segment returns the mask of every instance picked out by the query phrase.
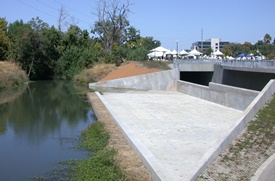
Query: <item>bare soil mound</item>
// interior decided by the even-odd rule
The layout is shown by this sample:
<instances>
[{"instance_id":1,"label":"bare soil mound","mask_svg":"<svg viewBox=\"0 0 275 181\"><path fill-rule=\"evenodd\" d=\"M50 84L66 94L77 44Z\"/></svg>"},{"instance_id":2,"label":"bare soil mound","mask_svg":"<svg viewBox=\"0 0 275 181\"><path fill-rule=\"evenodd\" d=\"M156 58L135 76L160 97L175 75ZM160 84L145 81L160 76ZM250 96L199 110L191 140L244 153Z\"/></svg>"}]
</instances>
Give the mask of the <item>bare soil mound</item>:
<instances>
[{"instance_id":1,"label":"bare soil mound","mask_svg":"<svg viewBox=\"0 0 275 181\"><path fill-rule=\"evenodd\" d=\"M119 67L111 72L105 77L98 82L100 82L115 79L127 77L144 74L156 72L161 71L160 69L151 68L147 68L136 62L130 62L130 63L123 65Z\"/></svg>"}]
</instances>

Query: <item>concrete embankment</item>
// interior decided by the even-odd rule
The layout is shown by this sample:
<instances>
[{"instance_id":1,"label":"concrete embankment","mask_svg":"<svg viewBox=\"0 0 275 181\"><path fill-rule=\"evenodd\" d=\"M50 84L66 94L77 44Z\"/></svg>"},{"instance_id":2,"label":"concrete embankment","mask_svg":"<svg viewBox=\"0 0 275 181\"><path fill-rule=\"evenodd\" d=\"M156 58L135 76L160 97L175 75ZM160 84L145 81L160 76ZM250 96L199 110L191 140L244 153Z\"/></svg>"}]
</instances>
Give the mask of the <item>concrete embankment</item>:
<instances>
[{"instance_id":1,"label":"concrete embankment","mask_svg":"<svg viewBox=\"0 0 275 181\"><path fill-rule=\"evenodd\" d=\"M164 71L159 72L146 74L124 78L116 79L108 81L92 83L89 84L89 88L93 89L102 88L122 88L127 89L148 90L175 90L176 85L176 80L180 79L179 78L179 75L178 70L174 69L170 70Z\"/></svg>"},{"instance_id":2,"label":"concrete embankment","mask_svg":"<svg viewBox=\"0 0 275 181\"><path fill-rule=\"evenodd\" d=\"M90 88L104 87L111 88L122 88L144 90L171 90L175 92L178 97L175 99L173 94L164 94L153 96L147 93L136 93L127 94L123 93L119 94L113 94L109 93L103 96L102 100L108 105L107 107L118 123L126 124L132 135L135 135L149 151L153 159L160 163L162 168L171 170L171 172L180 173L175 180L186 180L195 179L222 151L245 127L247 124L272 96L275 92L275 81L271 79L268 83L261 91L256 91L218 84L210 82L209 86L203 86L181 81L179 79L179 70L175 69L167 71L119 79L100 83L89 84ZM199 149L204 151L194 160L188 160L188 165L192 164L192 174L179 170L181 159L188 159L184 157L184 149L180 154L176 155L178 159L174 159L175 165L179 165L179 168L173 168L162 159L158 161L158 158L163 158L158 152L168 143L173 142L174 149L180 150L192 143L190 150L201 144L199 140L191 140L186 142L185 138L191 138L195 136L201 136L201 139L211 136L212 140ZM228 111L232 110L236 116L225 128L223 128L221 133L211 135L208 129L199 131L197 128L209 127L210 121L205 115L209 113L211 107L214 106L218 112L213 110L210 115L218 114L223 111ZM165 172L160 173L150 162L149 157L143 157L142 159L149 169L156 180L165 180L165 178L170 178L171 175L161 177ZM170 136L179 132L177 131L187 131L186 127L179 129L173 127L175 119L177 121L176 126L186 125L186 120L190 121L189 125L193 125L194 121L201 124L188 128L188 134L177 137ZM160 118L156 124L148 126L147 123L154 123L155 118L154 114L159 111L165 119L161 128L162 130L158 132ZM232 119L232 117L219 115L223 119L212 124L217 126L214 130L221 126L228 119ZM193 114L185 115L186 113L190 112L199 109L194 115L200 116L197 118L192 118ZM130 138L129 140L135 149L140 152L139 147ZM157 134L164 133L171 122L170 134ZM158 136L160 137L152 144L149 139ZM204 107L197 106L202 100ZM205 100L212 103L210 108L210 104L206 104ZM127 136L127 132L123 127L122 130ZM140 124L146 119L145 125ZM152 133L151 137L145 136ZM154 99L155 103L148 99ZM138 130L142 127L142 133ZM129 112L131 106L133 111ZM208 136L202 134L206 132ZM174 142L176 138L180 140ZM165 140L166 143L160 143ZM184 107L188 104L191 106ZM174 115L179 117L173 118ZM148 117L144 117L147 113ZM190 159L192 154L189 154ZM192 97L186 97L187 95Z\"/></svg>"}]
</instances>

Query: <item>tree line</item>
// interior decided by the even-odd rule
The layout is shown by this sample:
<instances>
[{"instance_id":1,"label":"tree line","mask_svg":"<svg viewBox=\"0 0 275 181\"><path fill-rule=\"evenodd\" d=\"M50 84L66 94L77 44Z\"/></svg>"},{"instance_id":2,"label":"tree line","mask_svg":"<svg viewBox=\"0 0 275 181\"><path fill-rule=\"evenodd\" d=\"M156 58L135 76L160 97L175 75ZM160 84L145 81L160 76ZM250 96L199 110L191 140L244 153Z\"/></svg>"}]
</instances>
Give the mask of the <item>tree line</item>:
<instances>
[{"instance_id":1,"label":"tree line","mask_svg":"<svg viewBox=\"0 0 275 181\"><path fill-rule=\"evenodd\" d=\"M227 56L231 56L236 57L241 53L252 54L256 56L259 55L263 55L267 57L267 59L275 59L275 37L272 43L272 38L269 34L265 34L264 38L260 40L256 43L254 44L247 42L240 44L242 43L230 43L225 46L221 51Z\"/></svg>"},{"instance_id":2,"label":"tree line","mask_svg":"<svg viewBox=\"0 0 275 181\"><path fill-rule=\"evenodd\" d=\"M5 18L0 18L0 60L6 60L13 61L20 64L31 80L48 79L58 79L71 80L78 73L85 68L89 68L98 63L114 63L118 66L124 59L140 61L146 60L146 56L150 50L160 45L160 41L152 39L154 37L140 37L140 31L129 24L127 16L130 11L130 3L122 3L118 0L109 1L103 0L98 5L97 16L98 20L94 24L90 32L85 29L83 30L76 25L70 24L66 31L62 31L61 25L65 15L62 8L60 14L58 28L49 25L38 17L34 18L27 22L20 20L11 23L7 22Z\"/></svg>"}]
</instances>

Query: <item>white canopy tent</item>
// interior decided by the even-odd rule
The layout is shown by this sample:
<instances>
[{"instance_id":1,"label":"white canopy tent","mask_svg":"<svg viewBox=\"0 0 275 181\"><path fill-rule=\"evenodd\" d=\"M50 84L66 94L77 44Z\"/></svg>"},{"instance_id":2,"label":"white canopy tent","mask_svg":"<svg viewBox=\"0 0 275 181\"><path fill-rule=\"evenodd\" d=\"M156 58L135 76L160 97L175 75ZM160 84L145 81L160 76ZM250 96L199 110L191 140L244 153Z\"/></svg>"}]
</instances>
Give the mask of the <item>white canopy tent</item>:
<instances>
[{"instance_id":1,"label":"white canopy tent","mask_svg":"<svg viewBox=\"0 0 275 181\"><path fill-rule=\"evenodd\" d=\"M223 53L218 50L214 52L213 55L218 56L220 56L225 55Z\"/></svg>"},{"instance_id":2,"label":"white canopy tent","mask_svg":"<svg viewBox=\"0 0 275 181\"><path fill-rule=\"evenodd\" d=\"M178 54L176 50L173 50L171 54L172 54L174 58L177 57Z\"/></svg>"},{"instance_id":3,"label":"white canopy tent","mask_svg":"<svg viewBox=\"0 0 275 181\"><path fill-rule=\"evenodd\" d=\"M188 54L184 49L178 53L181 55L187 55Z\"/></svg>"},{"instance_id":4,"label":"white canopy tent","mask_svg":"<svg viewBox=\"0 0 275 181\"><path fill-rule=\"evenodd\" d=\"M151 52L148 54L146 55L151 58L156 57L160 57L164 55L164 53L162 52Z\"/></svg>"},{"instance_id":5,"label":"white canopy tent","mask_svg":"<svg viewBox=\"0 0 275 181\"><path fill-rule=\"evenodd\" d=\"M161 46L158 47L151 50L149 51L154 52L162 52L164 53L171 50L165 48Z\"/></svg>"},{"instance_id":6,"label":"white canopy tent","mask_svg":"<svg viewBox=\"0 0 275 181\"><path fill-rule=\"evenodd\" d=\"M161 46L158 47L153 49L151 49L149 54L146 55L151 58L156 57L164 57L168 54L172 54L172 52L168 49L165 48Z\"/></svg>"},{"instance_id":7,"label":"white canopy tent","mask_svg":"<svg viewBox=\"0 0 275 181\"><path fill-rule=\"evenodd\" d=\"M176 49L175 51L174 49L172 52L173 55L176 55L177 53Z\"/></svg>"},{"instance_id":8,"label":"white canopy tent","mask_svg":"<svg viewBox=\"0 0 275 181\"><path fill-rule=\"evenodd\" d=\"M164 54L165 55L163 56L170 55L173 53L169 50L165 52Z\"/></svg>"},{"instance_id":9,"label":"white canopy tent","mask_svg":"<svg viewBox=\"0 0 275 181\"><path fill-rule=\"evenodd\" d=\"M188 53L188 55L193 56L198 56L202 54L202 53L198 51L195 49L194 49Z\"/></svg>"}]
</instances>

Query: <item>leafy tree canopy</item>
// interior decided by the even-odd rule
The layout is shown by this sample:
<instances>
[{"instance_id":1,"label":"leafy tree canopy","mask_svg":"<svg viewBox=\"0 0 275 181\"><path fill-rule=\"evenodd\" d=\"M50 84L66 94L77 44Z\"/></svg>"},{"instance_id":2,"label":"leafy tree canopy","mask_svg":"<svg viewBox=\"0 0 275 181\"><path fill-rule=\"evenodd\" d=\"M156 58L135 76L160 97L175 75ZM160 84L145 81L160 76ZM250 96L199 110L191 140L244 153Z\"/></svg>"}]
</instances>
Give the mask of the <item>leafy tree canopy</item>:
<instances>
[{"instance_id":1,"label":"leafy tree canopy","mask_svg":"<svg viewBox=\"0 0 275 181\"><path fill-rule=\"evenodd\" d=\"M7 26L8 22L4 19L6 18L0 18L0 60L4 60L6 58L6 54L8 50L9 39L7 35Z\"/></svg>"}]
</instances>

